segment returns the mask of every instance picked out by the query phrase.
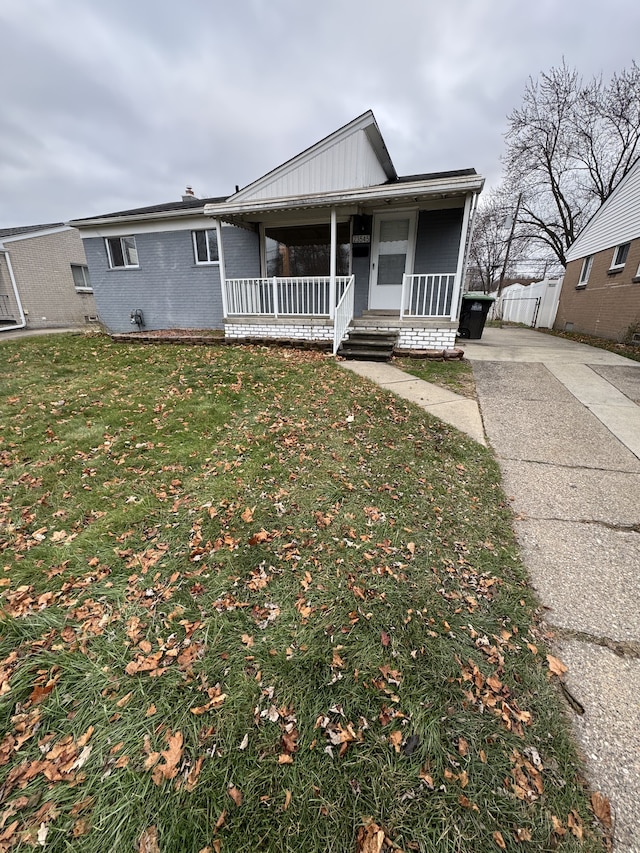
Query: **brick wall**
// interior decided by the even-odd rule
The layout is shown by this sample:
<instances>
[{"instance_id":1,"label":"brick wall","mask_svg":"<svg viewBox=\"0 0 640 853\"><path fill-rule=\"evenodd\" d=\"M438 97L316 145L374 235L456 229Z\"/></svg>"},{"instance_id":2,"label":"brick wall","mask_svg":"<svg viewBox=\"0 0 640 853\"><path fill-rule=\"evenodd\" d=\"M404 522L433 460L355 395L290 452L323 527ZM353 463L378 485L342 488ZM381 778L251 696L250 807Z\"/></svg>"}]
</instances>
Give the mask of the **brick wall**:
<instances>
[{"instance_id":1,"label":"brick wall","mask_svg":"<svg viewBox=\"0 0 640 853\"><path fill-rule=\"evenodd\" d=\"M570 262L567 266L554 327L562 331L571 327L574 331L619 341L624 339L630 326L640 323L640 281L637 274L640 266L640 237L632 241L624 268L619 272L607 274L612 262L615 246L595 254L586 287L577 287L584 259Z\"/></svg>"},{"instance_id":2,"label":"brick wall","mask_svg":"<svg viewBox=\"0 0 640 853\"><path fill-rule=\"evenodd\" d=\"M86 264L82 241L76 229L69 229L61 232L5 242L4 247L8 250L18 290L25 314L28 328L49 328L85 325L87 317L97 315L93 294L77 294L70 264ZM3 269L3 280L6 273Z\"/></svg>"},{"instance_id":3,"label":"brick wall","mask_svg":"<svg viewBox=\"0 0 640 853\"><path fill-rule=\"evenodd\" d=\"M215 265L196 265L191 230L182 230L135 234L139 261L138 269L109 269L105 240L101 237L85 238L84 242L100 320L112 332L131 331L130 315L135 308L143 312L145 330L180 328L223 329L223 317L219 267ZM259 254L258 235L245 229L226 226L222 228L227 278L259 276Z\"/></svg>"}]
</instances>

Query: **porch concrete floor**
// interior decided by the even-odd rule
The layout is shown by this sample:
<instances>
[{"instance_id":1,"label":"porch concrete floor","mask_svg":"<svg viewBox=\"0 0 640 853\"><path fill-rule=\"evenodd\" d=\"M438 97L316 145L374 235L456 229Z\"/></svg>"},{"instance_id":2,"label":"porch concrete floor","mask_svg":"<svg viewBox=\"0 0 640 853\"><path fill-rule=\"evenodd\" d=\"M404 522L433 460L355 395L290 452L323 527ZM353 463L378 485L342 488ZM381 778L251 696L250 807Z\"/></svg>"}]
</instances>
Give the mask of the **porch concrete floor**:
<instances>
[{"instance_id":1,"label":"porch concrete floor","mask_svg":"<svg viewBox=\"0 0 640 853\"><path fill-rule=\"evenodd\" d=\"M478 405L476 401L412 376L386 362L360 361L339 362L342 367L371 380L382 387L416 404L426 411L458 429L472 438L480 444L486 446L484 431Z\"/></svg>"}]
</instances>

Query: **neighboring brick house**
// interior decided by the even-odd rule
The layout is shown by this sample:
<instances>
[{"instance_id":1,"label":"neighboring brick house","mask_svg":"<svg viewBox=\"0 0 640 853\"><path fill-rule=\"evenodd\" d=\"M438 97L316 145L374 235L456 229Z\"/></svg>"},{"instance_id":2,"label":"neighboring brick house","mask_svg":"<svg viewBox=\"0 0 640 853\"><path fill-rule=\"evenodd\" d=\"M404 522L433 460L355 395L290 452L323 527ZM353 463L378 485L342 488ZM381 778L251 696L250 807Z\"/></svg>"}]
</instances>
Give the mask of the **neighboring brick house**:
<instances>
[{"instance_id":1,"label":"neighboring brick house","mask_svg":"<svg viewBox=\"0 0 640 853\"><path fill-rule=\"evenodd\" d=\"M484 179L471 169L398 177L372 112L368 111L228 198L200 199L188 193L182 201L72 221L82 234L101 321L112 332L130 331L132 321L144 329L191 328L220 328L231 339L294 338L326 342L336 348L359 327L364 335L392 335L400 348L454 347L469 226Z\"/></svg>"},{"instance_id":2,"label":"neighboring brick house","mask_svg":"<svg viewBox=\"0 0 640 853\"><path fill-rule=\"evenodd\" d=\"M39 329L62 327L78 327L97 320L95 301L90 283L83 245L78 231L62 223L0 229L0 329L30 328Z\"/></svg>"},{"instance_id":3,"label":"neighboring brick house","mask_svg":"<svg viewBox=\"0 0 640 853\"><path fill-rule=\"evenodd\" d=\"M618 341L640 337L640 160L594 215L566 254L568 262L554 326L558 330L574 331Z\"/></svg>"}]
</instances>

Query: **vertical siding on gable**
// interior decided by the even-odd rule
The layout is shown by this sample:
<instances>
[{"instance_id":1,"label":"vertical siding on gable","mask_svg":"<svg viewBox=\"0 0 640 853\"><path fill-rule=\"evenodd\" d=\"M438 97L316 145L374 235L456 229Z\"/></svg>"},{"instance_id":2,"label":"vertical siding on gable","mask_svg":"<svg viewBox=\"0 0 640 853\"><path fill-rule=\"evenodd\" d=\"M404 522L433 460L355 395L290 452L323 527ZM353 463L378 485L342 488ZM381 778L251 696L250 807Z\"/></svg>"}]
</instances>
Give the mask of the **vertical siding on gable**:
<instances>
[{"instance_id":1,"label":"vertical siding on gable","mask_svg":"<svg viewBox=\"0 0 640 853\"><path fill-rule=\"evenodd\" d=\"M196 265L194 257L192 231L186 230L136 234L136 241L140 265L139 269L109 269L104 239L100 237L85 238L84 242L99 318L110 332L131 331L130 313L137 308L143 312L146 330L177 328L223 328L223 317L219 265ZM257 233L230 226L222 228L227 278L259 275L259 250Z\"/></svg>"},{"instance_id":2,"label":"vertical siding on gable","mask_svg":"<svg viewBox=\"0 0 640 853\"><path fill-rule=\"evenodd\" d=\"M335 143L328 149L301 163L298 167L273 176L273 180L264 183L252 193L243 195L243 199L260 199L311 194L336 190L362 188L386 182L387 177L364 131L361 131Z\"/></svg>"},{"instance_id":3,"label":"vertical siding on gable","mask_svg":"<svg viewBox=\"0 0 640 853\"><path fill-rule=\"evenodd\" d=\"M448 209L423 211L419 214L414 265L414 273L418 274L435 273L456 273L463 218L463 208L446 208Z\"/></svg>"}]
</instances>

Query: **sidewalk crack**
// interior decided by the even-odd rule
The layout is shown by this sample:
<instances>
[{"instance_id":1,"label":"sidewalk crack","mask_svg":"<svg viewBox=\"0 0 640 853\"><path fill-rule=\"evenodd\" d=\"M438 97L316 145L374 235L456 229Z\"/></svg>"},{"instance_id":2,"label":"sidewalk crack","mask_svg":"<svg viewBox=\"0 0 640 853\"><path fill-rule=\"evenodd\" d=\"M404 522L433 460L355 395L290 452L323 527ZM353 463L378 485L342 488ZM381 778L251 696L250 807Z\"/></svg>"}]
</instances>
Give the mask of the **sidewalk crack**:
<instances>
[{"instance_id":1,"label":"sidewalk crack","mask_svg":"<svg viewBox=\"0 0 640 853\"><path fill-rule=\"evenodd\" d=\"M565 640L573 640L606 648L613 652L620 657L636 659L640 659L640 641L632 640L615 640L611 638L603 636L597 636L587 632L552 625L551 627L556 639Z\"/></svg>"}]
</instances>

